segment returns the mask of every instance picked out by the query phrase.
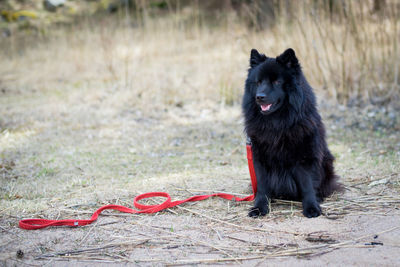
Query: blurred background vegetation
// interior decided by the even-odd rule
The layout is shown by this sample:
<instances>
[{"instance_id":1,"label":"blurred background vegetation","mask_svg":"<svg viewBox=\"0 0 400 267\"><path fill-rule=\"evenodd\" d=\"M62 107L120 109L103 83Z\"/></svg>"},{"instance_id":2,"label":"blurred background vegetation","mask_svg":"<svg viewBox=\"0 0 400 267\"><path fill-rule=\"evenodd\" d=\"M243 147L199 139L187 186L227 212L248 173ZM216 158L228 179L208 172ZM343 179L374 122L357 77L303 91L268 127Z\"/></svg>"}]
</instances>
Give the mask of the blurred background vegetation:
<instances>
[{"instance_id":1,"label":"blurred background vegetation","mask_svg":"<svg viewBox=\"0 0 400 267\"><path fill-rule=\"evenodd\" d=\"M400 53L398 45L400 38L400 1L394 0L345 1L341 0L305 0L301 1L275 0L163 0L90 0L84 1L62 0L9 0L0 0L1 21L1 64L6 65L2 83L7 83L7 73L27 71L38 80L49 79L74 81L76 85L86 80L97 81L131 89L135 99L145 105L151 101L157 101L161 104L183 105L188 102L209 100L227 104L239 103L246 73L248 55L251 48L256 48L270 56L276 56L289 47L293 47L297 53L307 77L323 100L327 99L345 105L362 105L369 104L398 106L400 92L399 71Z\"/></svg>"}]
</instances>

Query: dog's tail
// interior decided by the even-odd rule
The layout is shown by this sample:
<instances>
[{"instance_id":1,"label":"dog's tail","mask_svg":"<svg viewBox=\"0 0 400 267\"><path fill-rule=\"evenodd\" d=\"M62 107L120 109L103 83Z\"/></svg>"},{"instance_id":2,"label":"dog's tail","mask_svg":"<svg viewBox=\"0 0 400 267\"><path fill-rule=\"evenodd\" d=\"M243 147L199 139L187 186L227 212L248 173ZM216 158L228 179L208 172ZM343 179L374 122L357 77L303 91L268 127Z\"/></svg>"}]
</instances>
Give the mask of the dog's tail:
<instances>
[{"instance_id":1,"label":"dog's tail","mask_svg":"<svg viewBox=\"0 0 400 267\"><path fill-rule=\"evenodd\" d=\"M334 157L328 150L325 154L322 164L322 167L324 175L322 181L319 194L322 198L323 199L332 195L333 193L338 192L338 193L343 192L345 188L343 184L338 181L339 180L339 176L335 174L333 165Z\"/></svg>"}]
</instances>

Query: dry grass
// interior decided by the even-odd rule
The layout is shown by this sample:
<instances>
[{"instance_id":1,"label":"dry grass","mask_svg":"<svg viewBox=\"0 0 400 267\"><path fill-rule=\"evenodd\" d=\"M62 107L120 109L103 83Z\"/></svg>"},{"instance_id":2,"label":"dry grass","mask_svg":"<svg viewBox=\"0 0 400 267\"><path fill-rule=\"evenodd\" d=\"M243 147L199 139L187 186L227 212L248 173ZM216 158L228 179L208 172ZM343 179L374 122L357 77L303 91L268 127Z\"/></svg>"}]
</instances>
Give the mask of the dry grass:
<instances>
[{"instance_id":1,"label":"dry grass","mask_svg":"<svg viewBox=\"0 0 400 267\"><path fill-rule=\"evenodd\" d=\"M286 256L309 257L346 247L350 249L373 248L373 235L382 235L390 245L381 254L390 258L399 244L389 238L399 233L396 224L398 218L400 179L399 158L398 113L389 107L382 109L341 109L337 104L321 106L330 137L329 144L337 159L336 167L347 189L345 195L333 197L323 204L324 216L309 221L301 217L300 203L280 201L272 204L272 213L264 219L255 220L245 217L251 203L235 203L214 199L153 215L137 216L106 212L96 224L74 230L64 229L29 232L16 229L18 219L29 217L64 218L87 218L100 205L112 203L131 206L132 198L139 193L162 190L170 192L173 198L184 198L200 192L221 191L242 194L250 193L239 102L246 73L249 48L256 47L270 55L276 55L289 45L295 48L303 64L305 73L321 94L325 79L332 95L346 91L335 86L336 78L330 76L334 71L322 64L329 64L364 72L358 61L343 61L358 52L351 40L340 58L336 56L333 41L327 41L328 52L318 48L323 42L311 17L286 29L281 21L270 31L250 32L233 17L227 27L209 28L197 24L190 26L180 23L184 13L174 20L153 20L140 27L130 29L106 20L97 26L87 24L78 29L56 29L49 41L35 43L34 47L20 51L8 46L9 55L2 55L0 70L0 217L2 237L0 241L0 259L6 263L22 261L27 264L54 264L53 260L74 260L83 263L117 262L172 264L235 262L263 263L266 259ZM322 21L319 25L335 40L341 41L345 28ZM383 50L370 48L365 44L364 50L372 51L371 58L378 57ZM24 259L15 258L17 248L25 253ZM366 230L354 231L360 223L367 225ZM392 28L382 23L391 36ZM314 240L322 244L308 244ZM372 32L378 28L368 27Z\"/></svg>"},{"instance_id":2,"label":"dry grass","mask_svg":"<svg viewBox=\"0 0 400 267\"><path fill-rule=\"evenodd\" d=\"M332 0L333 6L329 8L328 1L311 1L292 2L289 7L279 0L274 4L275 21L258 31L250 30L243 21L251 21L253 25L259 23L255 12L262 12L257 4L248 6L243 4L240 14L228 9L214 18L207 12L200 12L197 5L178 7L170 6L166 15L155 13L140 1L136 1L136 5L141 6L141 12L127 16L123 11L119 20L85 18L79 25L79 32L73 25L69 30L43 27L39 40L32 41L13 36L3 40L3 55L9 71L25 68L13 60L22 56L32 65L24 66L30 70L26 79L41 87L40 81L48 81L48 73L54 81L67 80L78 87L87 82L94 87L108 82L111 88L124 88L134 93L129 101L145 106L150 102L166 105L208 100L231 104L240 102L241 91L248 57L251 48L256 48L270 56L280 55L286 47L292 47L296 50L307 77L316 90L331 100L346 104L369 102L380 105L391 103L396 105L399 99L399 72L400 52L398 46L400 39L400 7L396 1L387 1L385 8L379 12L373 12L372 1L353 1L341 4ZM54 44L51 51L46 51L47 40ZM165 73L165 66L171 69ZM63 64L53 64L62 60ZM41 38L46 40L43 45Z\"/></svg>"}]
</instances>

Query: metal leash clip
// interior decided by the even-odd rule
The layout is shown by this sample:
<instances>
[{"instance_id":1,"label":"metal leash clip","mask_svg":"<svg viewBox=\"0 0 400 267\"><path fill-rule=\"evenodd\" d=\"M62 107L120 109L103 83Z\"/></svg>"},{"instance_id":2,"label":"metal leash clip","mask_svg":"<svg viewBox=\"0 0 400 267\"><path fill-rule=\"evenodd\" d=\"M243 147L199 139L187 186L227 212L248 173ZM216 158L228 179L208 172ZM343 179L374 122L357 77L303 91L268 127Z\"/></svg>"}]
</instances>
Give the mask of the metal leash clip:
<instances>
[{"instance_id":1,"label":"metal leash clip","mask_svg":"<svg viewBox=\"0 0 400 267\"><path fill-rule=\"evenodd\" d=\"M251 147L252 143L251 138L248 136L246 138L246 145L250 145Z\"/></svg>"}]
</instances>

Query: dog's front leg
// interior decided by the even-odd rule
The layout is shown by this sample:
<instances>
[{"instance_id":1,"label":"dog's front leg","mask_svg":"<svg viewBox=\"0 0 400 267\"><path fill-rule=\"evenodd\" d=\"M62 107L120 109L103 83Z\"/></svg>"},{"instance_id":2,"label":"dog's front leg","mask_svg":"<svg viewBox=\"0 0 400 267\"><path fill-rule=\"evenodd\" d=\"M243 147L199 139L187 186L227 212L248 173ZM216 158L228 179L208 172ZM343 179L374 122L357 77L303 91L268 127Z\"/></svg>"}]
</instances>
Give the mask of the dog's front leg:
<instances>
[{"instance_id":1,"label":"dog's front leg","mask_svg":"<svg viewBox=\"0 0 400 267\"><path fill-rule=\"evenodd\" d=\"M264 216L269 213L269 200L270 202L269 196L270 196L267 183L267 176L266 169L262 166L258 160L254 158L254 167L256 175L257 183L257 190L254 205L250 210L248 214L251 218L252 217Z\"/></svg>"},{"instance_id":2,"label":"dog's front leg","mask_svg":"<svg viewBox=\"0 0 400 267\"><path fill-rule=\"evenodd\" d=\"M295 181L302 199L303 211L304 216L309 217L307 218L318 217L321 213L321 209L317 200L316 194L315 190L313 186L313 181L312 177L313 173L310 168L304 166L298 165L293 170L293 177Z\"/></svg>"}]
</instances>

